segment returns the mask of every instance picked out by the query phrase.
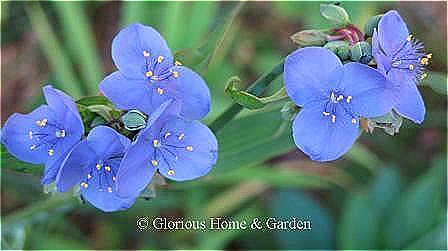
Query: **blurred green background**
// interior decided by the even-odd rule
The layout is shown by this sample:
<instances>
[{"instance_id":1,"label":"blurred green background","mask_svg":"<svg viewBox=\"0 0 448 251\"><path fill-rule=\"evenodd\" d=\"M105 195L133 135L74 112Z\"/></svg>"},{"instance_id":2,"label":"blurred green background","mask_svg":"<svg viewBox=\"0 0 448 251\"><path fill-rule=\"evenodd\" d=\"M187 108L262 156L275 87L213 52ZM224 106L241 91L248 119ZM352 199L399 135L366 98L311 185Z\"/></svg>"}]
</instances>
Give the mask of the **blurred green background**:
<instances>
[{"instance_id":1,"label":"blurred green background","mask_svg":"<svg viewBox=\"0 0 448 251\"><path fill-rule=\"evenodd\" d=\"M427 116L422 126L405 121L398 136L390 137L377 128L372 135L363 134L348 154L339 160L325 164L309 161L294 145L289 124L284 123L280 115L281 103L273 104L261 110L243 112L217 132L219 144L219 161L208 176L194 181L178 183L170 182L156 187L156 198L140 200L126 212L104 213L70 195L53 195L43 192L39 176L42 168L17 161L2 148L1 163L1 249L437 249L446 250L447 240L446 173L447 157L446 22L446 2L342 2L342 6L349 12L352 22L361 29L369 17L393 9L397 9L406 21L410 30L434 53L434 59L429 67L430 75L420 88L426 104ZM224 87L228 78L237 75L248 85L270 70L297 47L290 41L289 36L300 30L332 27L319 15L319 2L98 2L5 2L1 1L1 100L2 124L12 112L27 112L44 102L40 87L49 82L76 98L98 94L98 84L104 76L114 71L110 48L114 34L133 21L149 25L160 31L178 58L186 58L185 64L201 73L210 87L212 95L212 110L204 122L209 123L231 105L231 99L224 94ZM163 216L181 219L205 219L212 217L251 221L254 217L288 219L292 217L311 219L312 231L247 230L217 231L137 231L136 222L141 215L152 219ZM266 90L265 95L275 92L284 84L281 76Z\"/></svg>"}]
</instances>

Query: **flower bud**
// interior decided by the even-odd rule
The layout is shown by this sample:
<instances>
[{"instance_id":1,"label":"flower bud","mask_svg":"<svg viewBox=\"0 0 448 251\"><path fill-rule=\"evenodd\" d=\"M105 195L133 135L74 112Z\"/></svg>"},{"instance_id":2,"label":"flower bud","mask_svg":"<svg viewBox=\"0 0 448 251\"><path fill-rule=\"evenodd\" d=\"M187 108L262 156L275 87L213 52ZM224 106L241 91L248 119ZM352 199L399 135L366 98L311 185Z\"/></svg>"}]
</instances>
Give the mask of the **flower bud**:
<instances>
[{"instance_id":1,"label":"flower bud","mask_svg":"<svg viewBox=\"0 0 448 251\"><path fill-rule=\"evenodd\" d=\"M345 9L339 6L332 4L320 4L320 12L323 17L327 20L334 24L337 27L344 27L351 23L348 14Z\"/></svg>"},{"instance_id":2,"label":"flower bud","mask_svg":"<svg viewBox=\"0 0 448 251\"><path fill-rule=\"evenodd\" d=\"M139 130L145 128L147 116L137 110L131 110L124 114L121 119L124 125L124 126L127 130L134 131Z\"/></svg>"},{"instance_id":3,"label":"flower bud","mask_svg":"<svg viewBox=\"0 0 448 251\"><path fill-rule=\"evenodd\" d=\"M363 127L364 130L369 133L372 133L375 128L378 128L383 129L384 132L392 136L398 133L403 121L402 117L394 111L392 109L392 111L382 116L370 118L365 119L366 122Z\"/></svg>"},{"instance_id":4,"label":"flower bud","mask_svg":"<svg viewBox=\"0 0 448 251\"><path fill-rule=\"evenodd\" d=\"M377 15L368 19L368 20L364 27L364 34L369 37L370 37L374 34L373 33L379 22L379 21L383 15Z\"/></svg>"},{"instance_id":5,"label":"flower bud","mask_svg":"<svg viewBox=\"0 0 448 251\"><path fill-rule=\"evenodd\" d=\"M326 48L330 50L338 56L342 61L346 60L350 58L350 50L349 43L346 41L331 41L324 45L324 48Z\"/></svg>"},{"instance_id":6,"label":"flower bud","mask_svg":"<svg viewBox=\"0 0 448 251\"><path fill-rule=\"evenodd\" d=\"M370 44L368 42L364 41L360 41L353 45L351 49L351 60L365 64L367 64L371 61L372 57L372 53Z\"/></svg>"},{"instance_id":7,"label":"flower bud","mask_svg":"<svg viewBox=\"0 0 448 251\"><path fill-rule=\"evenodd\" d=\"M325 44L326 40L326 36L322 31L318 30L304 30L294 34L290 37L293 42L301 46L321 46Z\"/></svg>"}]
</instances>

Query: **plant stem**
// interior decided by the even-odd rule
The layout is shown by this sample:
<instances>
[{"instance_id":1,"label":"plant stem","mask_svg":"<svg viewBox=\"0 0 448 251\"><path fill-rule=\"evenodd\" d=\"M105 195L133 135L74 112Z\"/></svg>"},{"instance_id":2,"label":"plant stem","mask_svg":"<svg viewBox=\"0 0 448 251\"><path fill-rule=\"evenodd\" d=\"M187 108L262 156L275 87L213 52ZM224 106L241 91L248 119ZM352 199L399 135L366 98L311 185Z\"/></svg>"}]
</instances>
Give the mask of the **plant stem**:
<instances>
[{"instance_id":1,"label":"plant stem","mask_svg":"<svg viewBox=\"0 0 448 251\"><path fill-rule=\"evenodd\" d=\"M257 96L263 93L268 86L272 82L279 76L283 73L283 61L272 68L272 70L261 77L246 89L246 91L252 94ZM236 103L234 103L213 121L209 125L210 129L215 133L220 130L223 126L235 117L244 107Z\"/></svg>"}]
</instances>

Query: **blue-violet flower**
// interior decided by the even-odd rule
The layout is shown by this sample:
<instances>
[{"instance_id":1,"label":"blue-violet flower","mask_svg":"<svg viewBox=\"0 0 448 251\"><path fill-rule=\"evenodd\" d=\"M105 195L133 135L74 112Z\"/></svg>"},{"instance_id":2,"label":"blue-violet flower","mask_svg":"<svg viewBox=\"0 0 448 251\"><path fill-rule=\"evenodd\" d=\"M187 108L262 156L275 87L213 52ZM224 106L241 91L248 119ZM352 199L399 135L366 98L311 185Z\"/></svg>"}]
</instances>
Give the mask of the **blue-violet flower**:
<instances>
[{"instance_id":1,"label":"blue-violet flower","mask_svg":"<svg viewBox=\"0 0 448 251\"><path fill-rule=\"evenodd\" d=\"M107 212L127 209L133 204L138 194L136 194L127 199L122 199L116 196L115 188L115 184L121 160L126 150L130 146L131 141L108 126L99 126L94 128L89 132L88 136L77 144L69 154L63 163L60 171L57 176L56 181L57 189L63 193L79 182L82 196L93 205L102 210Z\"/></svg>"},{"instance_id":2,"label":"blue-violet flower","mask_svg":"<svg viewBox=\"0 0 448 251\"><path fill-rule=\"evenodd\" d=\"M125 28L118 33L112 42L112 58L118 70L105 78L100 85L100 89L104 95L110 99L118 108L127 110L134 109L150 114L166 100L173 99L179 103L179 114L183 117L191 119L201 119L210 111L210 92L204 80L195 72L184 66L178 61L174 62L171 52L162 36L153 28L137 23Z\"/></svg>"},{"instance_id":3,"label":"blue-violet flower","mask_svg":"<svg viewBox=\"0 0 448 251\"><path fill-rule=\"evenodd\" d=\"M197 121L184 119L170 114L169 112L175 102L168 100L155 110L148 119L146 128L139 132L138 136L124 156L119 170L117 176L117 194L124 198L128 198L144 189L150 182L154 174L157 170L164 176L170 179L178 181L190 180L205 175L217 161L217 141L214 135L209 128Z\"/></svg>"},{"instance_id":4,"label":"blue-violet flower","mask_svg":"<svg viewBox=\"0 0 448 251\"><path fill-rule=\"evenodd\" d=\"M401 115L417 123L423 122L425 114L425 106L421 95L416 85L417 81L426 77L427 73L424 72L424 68L432 57L431 53L425 55L423 44L415 39L409 32L407 27L400 15L394 9L386 13L380 20L378 24L378 29L374 31L372 42L372 51L380 72L384 74L393 86L396 91L394 109Z\"/></svg>"},{"instance_id":5,"label":"blue-violet flower","mask_svg":"<svg viewBox=\"0 0 448 251\"><path fill-rule=\"evenodd\" d=\"M362 64L353 62L343 65L337 56L328 49L315 47L307 47L295 51L285 59L284 70L284 80L286 89L289 96L297 105L303 107L293 122L293 135L296 145L313 160L328 161L336 159L349 150L358 135L359 122L361 117L370 117L383 115L392 109L392 99L386 86L386 80L384 76L374 69Z\"/></svg>"},{"instance_id":6,"label":"blue-violet flower","mask_svg":"<svg viewBox=\"0 0 448 251\"><path fill-rule=\"evenodd\" d=\"M41 105L33 111L26 115L15 113L8 118L2 130L2 141L8 151L19 160L35 164L45 163L45 172L41 183L48 184L54 181L63 160L74 145L79 142L84 132L83 123L72 98L49 85L42 88L48 105Z\"/></svg>"}]
</instances>

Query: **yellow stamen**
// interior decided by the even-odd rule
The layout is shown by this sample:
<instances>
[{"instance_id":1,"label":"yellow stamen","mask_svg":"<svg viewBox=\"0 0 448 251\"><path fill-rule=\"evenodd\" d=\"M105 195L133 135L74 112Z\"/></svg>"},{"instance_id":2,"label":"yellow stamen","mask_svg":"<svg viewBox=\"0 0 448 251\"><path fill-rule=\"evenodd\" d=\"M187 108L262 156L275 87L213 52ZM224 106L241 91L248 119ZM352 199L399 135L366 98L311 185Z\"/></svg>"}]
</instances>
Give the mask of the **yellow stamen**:
<instances>
[{"instance_id":1,"label":"yellow stamen","mask_svg":"<svg viewBox=\"0 0 448 251\"><path fill-rule=\"evenodd\" d=\"M151 71L147 71L146 73L146 77L150 77L153 76L153 72Z\"/></svg>"},{"instance_id":2,"label":"yellow stamen","mask_svg":"<svg viewBox=\"0 0 448 251\"><path fill-rule=\"evenodd\" d=\"M36 145L31 145L30 148L30 150L32 150L36 149Z\"/></svg>"},{"instance_id":3,"label":"yellow stamen","mask_svg":"<svg viewBox=\"0 0 448 251\"><path fill-rule=\"evenodd\" d=\"M164 136L165 140L166 139L170 136L171 136L171 133L170 132L166 132Z\"/></svg>"},{"instance_id":4,"label":"yellow stamen","mask_svg":"<svg viewBox=\"0 0 448 251\"><path fill-rule=\"evenodd\" d=\"M432 53L429 53L425 56L429 59L433 58L432 57Z\"/></svg>"},{"instance_id":5,"label":"yellow stamen","mask_svg":"<svg viewBox=\"0 0 448 251\"><path fill-rule=\"evenodd\" d=\"M182 62L181 62L177 60L176 59L175 64L176 66L180 66L183 65Z\"/></svg>"},{"instance_id":6,"label":"yellow stamen","mask_svg":"<svg viewBox=\"0 0 448 251\"><path fill-rule=\"evenodd\" d=\"M108 187L107 189L109 193L110 192L111 194L112 190L112 187Z\"/></svg>"},{"instance_id":7,"label":"yellow stamen","mask_svg":"<svg viewBox=\"0 0 448 251\"><path fill-rule=\"evenodd\" d=\"M344 97L341 95L339 95L337 99L337 101L339 101L343 99Z\"/></svg>"},{"instance_id":8,"label":"yellow stamen","mask_svg":"<svg viewBox=\"0 0 448 251\"><path fill-rule=\"evenodd\" d=\"M151 163L153 166L158 166L158 161L156 160L152 160Z\"/></svg>"},{"instance_id":9,"label":"yellow stamen","mask_svg":"<svg viewBox=\"0 0 448 251\"><path fill-rule=\"evenodd\" d=\"M99 170L101 169L101 165L100 164L96 164L96 169Z\"/></svg>"},{"instance_id":10,"label":"yellow stamen","mask_svg":"<svg viewBox=\"0 0 448 251\"><path fill-rule=\"evenodd\" d=\"M413 71L414 69L414 65L413 64L409 64L409 66L408 66L410 71Z\"/></svg>"},{"instance_id":11,"label":"yellow stamen","mask_svg":"<svg viewBox=\"0 0 448 251\"><path fill-rule=\"evenodd\" d=\"M178 136L178 140L182 140L184 137L185 136L184 133L182 133Z\"/></svg>"},{"instance_id":12,"label":"yellow stamen","mask_svg":"<svg viewBox=\"0 0 448 251\"><path fill-rule=\"evenodd\" d=\"M185 148L189 151L193 151L193 147L192 146L188 146Z\"/></svg>"},{"instance_id":13,"label":"yellow stamen","mask_svg":"<svg viewBox=\"0 0 448 251\"><path fill-rule=\"evenodd\" d=\"M91 179L92 177L89 173L87 176L88 179Z\"/></svg>"},{"instance_id":14,"label":"yellow stamen","mask_svg":"<svg viewBox=\"0 0 448 251\"><path fill-rule=\"evenodd\" d=\"M150 55L147 51L143 51L144 58L145 57L149 57Z\"/></svg>"},{"instance_id":15,"label":"yellow stamen","mask_svg":"<svg viewBox=\"0 0 448 251\"><path fill-rule=\"evenodd\" d=\"M44 127L46 124L48 120L45 118L41 121L41 120L36 121L36 124L41 127Z\"/></svg>"},{"instance_id":16,"label":"yellow stamen","mask_svg":"<svg viewBox=\"0 0 448 251\"><path fill-rule=\"evenodd\" d=\"M106 171L110 172L111 170L110 166L106 166L105 169Z\"/></svg>"},{"instance_id":17,"label":"yellow stamen","mask_svg":"<svg viewBox=\"0 0 448 251\"><path fill-rule=\"evenodd\" d=\"M356 119L352 118L354 119L351 120L352 124L356 124L357 120L356 122Z\"/></svg>"},{"instance_id":18,"label":"yellow stamen","mask_svg":"<svg viewBox=\"0 0 448 251\"><path fill-rule=\"evenodd\" d=\"M54 150L53 149L49 149L48 152L49 157L50 156L54 155Z\"/></svg>"},{"instance_id":19,"label":"yellow stamen","mask_svg":"<svg viewBox=\"0 0 448 251\"><path fill-rule=\"evenodd\" d=\"M159 95L162 95L164 92L164 90L160 88L157 88L157 91Z\"/></svg>"},{"instance_id":20,"label":"yellow stamen","mask_svg":"<svg viewBox=\"0 0 448 251\"><path fill-rule=\"evenodd\" d=\"M163 61L164 57L163 56L159 56L157 59L158 63L161 63Z\"/></svg>"},{"instance_id":21,"label":"yellow stamen","mask_svg":"<svg viewBox=\"0 0 448 251\"><path fill-rule=\"evenodd\" d=\"M153 142L153 146L155 147L159 147L160 145L158 140L156 139L154 139Z\"/></svg>"},{"instance_id":22,"label":"yellow stamen","mask_svg":"<svg viewBox=\"0 0 448 251\"><path fill-rule=\"evenodd\" d=\"M168 170L168 175L170 175L170 176L175 174L175 171L173 170Z\"/></svg>"},{"instance_id":23,"label":"yellow stamen","mask_svg":"<svg viewBox=\"0 0 448 251\"><path fill-rule=\"evenodd\" d=\"M352 98L352 96L348 96L346 100L347 103L351 103L350 102Z\"/></svg>"},{"instance_id":24,"label":"yellow stamen","mask_svg":"<svg viewBox=\"0 0 448 251\"><path fill-rule=\"evenodd\" d=\"M411 41L413 39L413 35L411 34L409 34L406 39L407 41Z\"/></svg>"},{"instance_id":25,"label":"yellow stamen","mask_svg":"<svg viewBox=\"0 0 448 251\"><path fill-rule=\"evenodd\" d=\"M427 73L423 73L420 78L420 79L424 80L423 79L427 78L428 74Z\"/></svg>"},{"instance_id":26,"label":"yellow stamen","mask_svg":"<svg viewBox=\"0 0 448 251\"><path fill-rule=\"evenodd\" d=\"M31 131L30 130L28 134L30 139L34 138L33 137L33 132Z\"/></svg>"},{"instance_id":27,"label":"yellow stamen","mask_svg":"<svg viewBox=\"0 0 448 251\"><path fill-rule=\"evenodd\" d=\"M325 112L324 110L323 115L325 116L329 116L331 114L329 112Z\"/></svg>"},{"instance_id":28,"label":"yellow stamen","mask_svg":"<svg viewBox=\"0 0 448 251\"><path fill-rule=\"evenodd\" d=\"M336 115L332 115L332 122L335 123L336 119Z\"/></svg>"},{"instance_id":29,"label":"yellow stamen","mask_svg":"<svg viewBox=\"0 0 448 251\"><path fill-rule=\"evenodd\" d=\"M88 184L86 182L82 182L81 185L83 188L88 188Z\"/></svg>"},{"instance_id":30,"label":"yellow stamen","mask_svg":"<svg viewBox=\"0 0 448 251\"><path fill-rule=\"evenodd\" d=\"M179 77L179 73L177 71L173 71L172 73L173 77L177 77L175 78Z\"/></svg>"},{"instance_id":31,"label":"yellow stamen","mask_svg":"<svg viewBox=\"0 0 448 251\"><path fill-rule=\"evenodd\" d=\"M425 57L422 57L420 61L421 64L423 65L427 65L429 63L429 59Z\"/></svg>"}]
</instances>

